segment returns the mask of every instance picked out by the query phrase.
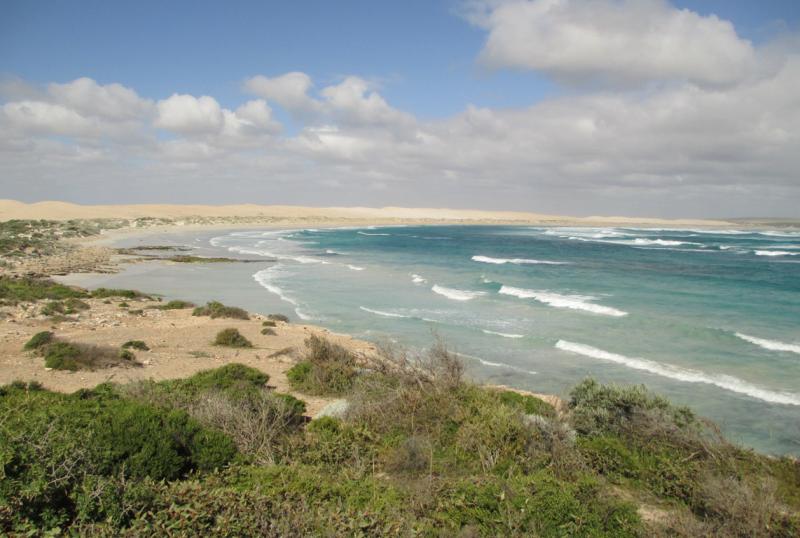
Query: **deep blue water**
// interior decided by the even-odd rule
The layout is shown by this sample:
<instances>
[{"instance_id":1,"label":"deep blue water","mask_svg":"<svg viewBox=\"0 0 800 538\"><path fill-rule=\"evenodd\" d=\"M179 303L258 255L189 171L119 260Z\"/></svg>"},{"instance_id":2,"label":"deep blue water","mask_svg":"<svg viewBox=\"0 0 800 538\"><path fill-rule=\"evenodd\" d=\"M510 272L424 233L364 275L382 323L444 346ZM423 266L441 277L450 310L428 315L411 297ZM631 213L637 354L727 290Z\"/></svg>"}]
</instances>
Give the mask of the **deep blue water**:
<instances>
[{"instance_id":1,"label":"deep blue water","mask_svg":"<svg viewBox=\"0 0 800 538\"><path fill-rule=\"evenodd\" d=\"M800 454L800 232L758 232L606 228L546 228L441 226L279 231L260 230L173 237L176 242L198 246L201 253L264 259L266 263L198 269L159 268L174 276L180 270L184 291L165 285L159 291L188 298L233 300L250 309L268 311L279 307L297 317L369 340L391 339L414 349L428 346L436 334L464 357L475 378L564 396L574 384L589 375L605 382L641 383L719 422L732 439L768 452ZM143 289L152 289L155 272L118 275Z\"/></svg>"}]
</instances>

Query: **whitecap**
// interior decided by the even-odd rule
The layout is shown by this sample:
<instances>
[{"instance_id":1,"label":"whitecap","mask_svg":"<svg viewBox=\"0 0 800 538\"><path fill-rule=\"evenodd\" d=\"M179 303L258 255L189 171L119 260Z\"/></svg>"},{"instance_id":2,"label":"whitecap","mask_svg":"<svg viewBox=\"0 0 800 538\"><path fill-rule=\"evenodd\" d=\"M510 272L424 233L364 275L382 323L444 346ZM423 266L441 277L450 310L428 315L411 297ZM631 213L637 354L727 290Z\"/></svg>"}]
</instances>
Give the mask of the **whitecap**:
<instances>
[{"instance_id":1,"label":"whitecap","mask_svg":"<svg viewBox=\"0 0 800 538\"><path fill-rule=\"evenodd\" d=\"M776 257L779 256L793 256L798 255L798 253L786 251L759 250L754 250L754 254L758 256Z\"/></svg>"},{"instance_id":2,"label":"whitecap","mask_svg":"<svg viewBox=\"0 0 800 538\"><path fill-rule=\"evenodd\" d=\"M356 233L361 235L370 236L389 236L392 234L384 233L370 233L359 231L356 232Z\"/></svg>"},{"instance_id":3,"label":"whitecap","mask_svg":"<svg viewBox=\"0 0 800 538\"><path fill-rule=\"evenodd\" d=\"M431 289L435 293L442 295L452 300L467 301L486 294L485 292L464 290L449 288L435 284Z\"/></svg>"},{"instance_id":4,"label":"whitecap","mask_svg":"<svg viewBox=\"0 0 800 538\"><path fill-rule=\"evenodd\" d=\"M742 394L771 403L800 406L800 394L774 391L762 388L735 377L723 374L709 374L701 371L684 368L669 364L656 362L648 359L627 357L623 355L612 353L586 345L563 340L559 340L554 347L558 349L588 357L612 362L626 366L630 368L647 372L684 382L710 384L726 390Z\"/></svg>"},{"instance_id":5,"label":"whitecap","mask_svg":"<svg viewBox=\"0 0 800 538\"><path fill-rule=\"evenodd\" d=\"M778 341L765 339L747 335L738 332L733 333L739 338L763 348L772 351L782 351L800 354L800 344L790 344Z\"/></svg>"},{"instance_id":6,"label":"whitecap","mask_svg":"<svg viewBox=\"0 0 800 538\"><path fill-rule=\"evenodd\" d=\"M298 304L294 299L285 294L283 289L274 284L273 280L278 274L280 264L257 272L253 276L254 280L267 290L276 295L282 300L294 306L296 311Z\"/></svg>"},{"instance_id":7,"label":"whitecap","mask_svg":"<svg viewBox=\"0 0 800 538\"><path fill-rule=\"evenodd\" d=\"M413 274L411 275L412 279L412 282L416 284L420 284L428 282L427 281L427 280L421 276L417 274Z\"/></svg>"},{"instance_id":8,"label":"whitecap","mask_svg":"<svg viewBox=\"0 0 800 538\"><path fill-rule=\"evenodd\" d=\"M526 335L518 334L506 333L498 332L486 329L482 329L482 332L486 334L494 335L503 337L508 338L512 338L516 339L518 338L522 338Z\"/></svg>"},{"instance_id":9,"label":"whitecap","mask_svg":"<svg viewBox=\"0 0 800 538\"><path fill-rule=\"evenodd\" d=\"M498 293L513 296L524 299L533 299L542 303L558 308L563 308L581 310L597 314L619 317L629 315L624 311L610 307L595 304L590 302L597 298L592 296L558 294L547 290L532 290L521 288L517 288L503 285L500 289Z\"/></svg>"},{"instance_id":10,"label":"whitecap","mask_svg":"<svg viewBox=\"0 0 800 538\"><path fill-rule=\"evenodd\" d=\"M524 373L531 375L537 375L537 371L527 370L517 367L503 363L500 363L486 360L479 357L466 354L458 352L453 352L455 355L467 358L478 362L486 366L498 368L502 368Z\"/></svg>"},{"instance_id":11,"label":"whitecap","mask_svg":"<svg viewBox=\"0 0 800 538\"><path fill-rule=\"evenodd\" d=\"M496 258L479 255L475 255L470 259L477 262L501 265L508 263L519 265L530 264L559 265L568 264L569 262L554 261L530 259L515 258L511 259L505 258Z\"/></svg>"},{"instance_id":12,"label":"whitecap","mask_svg":"<svg viewBox=\"0 0 800 538\"><path fill-rule=\"evenodd\" d=\"M365 268L353 265L348 264L347 267L352 270L355 271L363 271L364 269Z\"/></svg>"},{"instance_id":13,"label":"whitecap","mask_svg":"<svg viewBox=\"0 0 800 538\"><path fill-rule=\"evenodd\" d=\"M377 315L384 317L397 318L411 318L411 316L399 314L372 309L360 305L359 309Z\"/></svg>"}]
</instances>

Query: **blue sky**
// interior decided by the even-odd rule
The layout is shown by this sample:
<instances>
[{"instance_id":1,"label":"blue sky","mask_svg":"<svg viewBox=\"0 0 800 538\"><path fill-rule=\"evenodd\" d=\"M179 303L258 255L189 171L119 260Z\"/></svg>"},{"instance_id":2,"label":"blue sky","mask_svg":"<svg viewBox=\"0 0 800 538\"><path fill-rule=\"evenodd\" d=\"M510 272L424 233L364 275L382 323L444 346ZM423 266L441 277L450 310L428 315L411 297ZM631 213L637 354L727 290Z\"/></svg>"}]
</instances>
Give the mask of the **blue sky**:
<instances>
[{"instance_id":1,"label":"blue sky","mask_svg":"<svg viewBox=\"0 0 800 538\"><path fill-rule=\"evenodd\" d=\"M177 1L142 0L137 2L6 0L0 28L0 73L38 82L65 81L85 76L104 83L117 82L136 88L141 95L158 99L174 92L213 95L225 106L235 106L247 99L239 89L243 78L259 74L274 75L297 70L307 72L320 83L333 82L345 74L356 74L382 82L382 94L397 107L424 117L449 116L471 104L494 107L522 107L559 91L547 78L536 73L485 69L474 62L486 37L484 32L467 24L458 15L460 2L449 0L406 0L398 2L368 0L263 2ZM758 1L702 0L673 2L675 6L730 19L742 37L758 42L799 24L800 2L793 0L762 0Z\"/></svg>"},{"instance_id":2,"label":"blue sky","mask_svg":"<svg viewBox=\"0 0 800 538\"><path fill-rule=\"evenodd\" d=\"M461 206L486 205L485 192L509 191L491 202L501 208L573 212L623 212L639 197L660 201L635 206L665 214L694 214L707 208L710 197L723 201L718 214L744 214L752 205L752 189L758 188L764 199L759 213L787 215L797 182L786 176L795 139L770 158L781 166L764 171L757 150L747 165L725 168L741 154L731 141L698 153L691 143L668 159L651 159L648 148L627 149L639 142L634 132L655 127L629 123L613 126L632 140L605 147L605 156L621 151L630 165L618 170L584 148L549 148L534 164L527 159L528 147L542 148L558 136L524 133L499 150L485 130L486 143L473 153L483 157L462 168L432 156L433 147L441 147L442 155L454 153L447 132L465 136L464 127L502 122L508 134L523 129L513 121L550 127L558 124L558 105L567 100L586 117L563 117L564 124L602 126L610 106L638 112L638 117L659 118L659 107L696 98L696 106L722 92L751 103L757 77L785 86L798 38L800 1L724 1L598 0L592 4L611 17L596 24L603 33L615 14L623 20L613 32L628 33L632 43L644 43L653 37L632 26L638 21L680 20L683 8L699 26L688 24L676 38L701 45L678 67L674 58L650 71L646 54L619 62L593 57L591 47L583 50L587 58L560 59L557 54L540 54L542 47L568 47L570 43L541 41L541 32L586 19L581 2L557 0L567 10L560 17L528 11L523 0L475 0L496 18L479 22L465 15L465 3L457 0L240 2L180 1L64 1L6 0L0 18L0 75L3 81L24 84L30 93L6 92L4 98L10 148L23 141L38 144L40 151L73 153L69 163L80 182L93 173L126 184L145 168L184 183L173 162L159 161L164 150L177 150L177 143L145 153L141 140L184 142L179 154L223 155L234 160L263 146L269 167L243 171L239 192L262 189L270 181L288 181L310 166L331 190L308 203L389 204L394 198L418 205L430 200L415 198L407 180L418 177L437 182L434 202L444 205L458 177ZM263 100L270 118L263 121L262 138L252 137L250 146L239 138L235 156L229 142L154 118L164 114L158 104L175 94L212 97L216 116L256 99ZM83 77L95 84L89 91L103 92L116 83L132 91L142 100L137 134L107 135L121 126L95 122L99 115L59 100L49 85L70 83ZM0 154L10 196L33 200L52 192L52 169L43 169L34 155ZM246 81L254 76L275 77L291 72L303 72L314 84L309 91L314 112L291 110L270 89L264 93L243 90ZM373 154L382 155L412 133L420 147L394 164L365 163L362 153L342 150L378 140L387 142ZM349 92L361 92L358 103L348 103L347 114L321 93L346 81ZM64 189L59 195L78 201L100 201L92 189ZM22 118L17 112L33 101L48 104L47 116ZM60 125L66 113L95 124L92 132ZM116 163L99 172L76 163L90 155ZM337 128L336 156L319 128ZM498 16L505 7L518 10L521 27ZM192 201L219 199L213 176L208 178L206 195ZM702 129L728 134L731 126L717 125L718 114ZM298 191L276 201L301 204L305 199ZM752 125L764 111L753 110L741 125ZM580 171L574 171L573 155L584 155ZM769 132L791 132L794 125L779 125ZM732 34L716 23L714 16L732 25ZM140 195L143 201L159 201L153 193ZM535 204L520 201L523 194L540 200ZM380 102L370 109L367 101L373 93ZM705 58L704 42L717 46ZM647 15L625 15L643 6ZM684 124L687 141L696 127ZM382 118L365 120L368 109ZM793 110L790 96L779 103ZM752 138L744 137L735 144L753 144ZM181 190L164 195L174 202ZM124 168L119 162L147 164ZM508 148L519 152L501 159ZM786 115L780 111L769 111L769 117ZM721 176L735 178L721 185Z\"/></svg>"}]
</instances>

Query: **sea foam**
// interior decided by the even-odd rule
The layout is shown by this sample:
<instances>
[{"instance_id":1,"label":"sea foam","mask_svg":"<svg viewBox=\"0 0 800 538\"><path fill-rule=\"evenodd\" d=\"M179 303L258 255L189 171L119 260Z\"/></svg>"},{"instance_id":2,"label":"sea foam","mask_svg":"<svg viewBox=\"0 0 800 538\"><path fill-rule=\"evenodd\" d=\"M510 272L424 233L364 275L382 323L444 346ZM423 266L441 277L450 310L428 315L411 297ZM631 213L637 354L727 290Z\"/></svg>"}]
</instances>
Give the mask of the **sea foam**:
<instances>
[{"instance_id":1,"label":"sea foam","mask_svg":"<svg viewBox=\"0 0 800 538\"><path fill-rule=\"evenodd\" d=\"M438 285L434 285L431 289L435 293L442 295L450 299L460 301L467 301L486 294L485 292L464 290L450 288Z\"/></svg>"},{"instance_id":2,"label":"sea foam","mask_svg":"<svg viewBox=\"0 0 800 538\"><path fill-rule=\"evenodd\" d=\"M747 335L742 333L736 332L735 335L739 338L763 348L772 351L779 351L790 352L800 354L800 344L790 344L778 341L770 340Z\"/></svg>"},{"instance_id":3,"label":"sea foam","mask_svg":"<svg viewBox=\"0 0 800 538\"><path fill-rule=\"evenodd\" d=\"M558 340L555 347L561 350L596 359L617 363L633 369L644 371L683 382L710 384L729 391L742 394L771 403L800 406L800 394L774 391L762 388L735 377L723 374L712 375L701 371L688 369L669 364L657 362L641 358L634 358L609 352L583 344L562 340Z\"/></svg>"},{"instance_id":4,"label":"sea foam","mask_svg":"<svg viewBox=\"0 0 800 538\"><path fill-rule=\"evenodd\" d=\"M798 255L798 253L785 251L771 250L755 250L754 253L758 256L766 256L770 257L785 256L793 256Z\"/></svg>"},{"instance_id":5,"label":"sea foam","mask_svg":"<svg viewBox=\"0 0 800 538\"><path fill-rule=\"evenodd\" d=\"M298 302L286 294L283 289L277 286L273 281L281 268L280 264L257 272L253 276L255 281L270 292L276 295L282 300L290 304L294 307L295 313L302 319L307 320L312 318L304 313L300 310Z\"/></svg>"},{"instance_id":6,"label":"sea foam","mask_svg":"<svg viewBox=\"0 0 800 538\"><path fill-rule=\"evenodd\" d=\"M511 259L505 258L496 258L479 255L474 255L471 259L477 262L501 265L509 263L518 265L531 264L554 265L559 265L568 264L569 262L552 261L531 259L515 258Z\"/></svg>"},{"instance_id":7,"label":"sea foam","mask_svg":"<svg viewBox=\"0 0 800 538\"><path fill-rule=\"evenodd\" d=\"M397 318L411 318L411 316L382 311L380 310L372 309L362 306L359 307L360 310L384 317Z\"/></svg>"},{"instance_id":8,"label":"sea foam","mask_svg":"<svg viewBox=\"0 0 800 538\"><path fill-rule=\"evenodd\" d=\"M624 311L610 307L594 304L589 301L597 299L593 296L573 295L560 294L544 290L531 290L503 285L500 289L498 293L513 296L524 299L533 299L542 303L558 308L563 308L581 310L597 314L619 317L629 315Z\"/></svg>"},{"instance_id":9,"label":"sea foam","mask_svg":"<svg viewBox=\"0 0 800 538\"><path fill-rule=\"evenodd\" d=\"M515 339L522 338L526 335L518 334L506 333L498 332L486 329L482 329L482 332L486 334L494 335L503 337L508 338L513 338Z\"/></svg>"}]
</instances>

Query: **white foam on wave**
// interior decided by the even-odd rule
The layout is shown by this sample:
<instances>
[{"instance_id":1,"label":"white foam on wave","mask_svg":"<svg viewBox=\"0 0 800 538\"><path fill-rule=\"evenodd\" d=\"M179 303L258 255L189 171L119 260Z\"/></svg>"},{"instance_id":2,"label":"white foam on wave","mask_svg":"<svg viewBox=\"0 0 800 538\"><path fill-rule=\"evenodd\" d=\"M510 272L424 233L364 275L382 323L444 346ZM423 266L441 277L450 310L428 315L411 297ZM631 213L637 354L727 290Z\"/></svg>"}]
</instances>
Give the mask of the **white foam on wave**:
<instances>
[{"instance_id":1,"label":"white foam on wave","mask_svg":"<svg viewBox=\"0 0 800 538\"><path fill-rule=\"evenodd\" d=\"M501 265L509 263L518 265L531 264L554 265L562 265L570 263L568 262L553 261L543 260L529 259L515 258L511 259L505 258L496 258L479 255L475 255L470 259L477 262Z\"/></svg>"},{"instance_id":2,"label":"white foam on wave","mask_svg":"<svg viewBox=\"0 0 800 538\"><path fill-rule=\"evenodd\" d=\"M453 300L462 301L467 301L486 294L485 292L465 290L450 288L438 285L435 285L431 288L433 292Z\"/></svg>"},{"instance_id":3,"label":"white foam on wave","mask_svg":"<svg viewBox=\"0 0 800 538\"><path fill-rule=\"evenodd\" d=\"M282 265L277 265L263 270L259 271L252 275L255 281L270 292L278 296L281 300L290 304L294 307L295 313L302 319L307 320L312 318L300 310L298 302L294 299L286 294L284 290L275 284L273 280L277 277Z\"/></svg>"},{"instance_id":4,"label":"white foam on wave","mask_svg":"<svg viewBox=\"0 0 800 538\"><path fill-rule=\"evenodd\" d=\"M427 280L421 276L417 274L413 274L411 275L412 279L412 282L416 284L420 284L428 282L427 281Z\"/></svg>"},{"instance_id":5,"label":"white foam on wave","mask_svg":"<svg viewBox=\"0 0 800 538\"><path fill-rule=\"evenodd\" d=\"M568 237L569 240L597 243L611 244L638 247L647 246L670 247L685 245L705 246L701 243L687 241L641 238L613 240L607 239L592 239L573 235Z\"/></svg>"},{"instance_id":6,"label":"white foam on wave","mask_svg":"<svg viewBox=\"0 0 800 538\"><path fill-rule=\"evenodd\" d=\"M372 309L360 305L359 309L377 315L384 317L397 318L411 318L411 316L399 314Z\"/></svg>"},{"instance_id":7,"label":"white foam on wave","mask_svg":"<svg viewBox=\"0 0 800 538\"><path fill-rule=\"evenodd\" d=\"M486 360L479 357L466 354L458 352L452 352L456 355L464 357L478 362L486 366L508 369L510 370L528 374L531 375L537 375L537 371L527 370L517 367L503 363L500 363Z\"/></svg>"},{"instance_id":8,"label":"white foam on wave","mask_svg":"<svg viewBox=\"0 0 800 538\"><path fill-rule=\"evenodd\" d=\"M486 329L482 329L482 332L486 334L494 335L503 337L508 338L513 338L515 339L522 338L526 335L518 334L506 333L498 332Z\"/></svg>"},{"instance_id":9,"label":"white foam on wave","mask_svg":"<svg viewBox=\"0 0 800 538\"><path fill-rule=\"evenodd\" d=\"M370 236L389 236L392 234L384 233L370 233L359 231L356 232L356 233L361 235Z\"/></svg>"},{"instance_id":10,"label":"white foam on wave","mask_svg":"<svg viewBox=\"0 0 800 538\"><path fill-rule=\"evenodd\" d=\"M798 253L786 251L760 250L754 250L754 254L758 256L776 257L781 256L793 256L798 255Z\"/></svg>"},{"instance_id":11,"label":"white foam on wave","mask_svg":"<svg viewBox=\"0 0 800 538\"><path fill-rule=\"evenodd\" d=\"M357 266L349 264L348 263L347 267L352 270L355 271L362 271L365 269L362 267Z\"/></svg>"},{"instance_id":12,"label":"white foam on wave","mask_svg":"<svg viewBox=\"0 0 800 538\"><path fill-rule=\"evenodd\" d=\"M612 353L586 345L562 340L558 340L555 347L561 350L574 353L588 357L620 364L638 370L644 371L683 382L710 384L729 391L745 395L771 403L800 406L800 394L774 391L762 388L740 379L729 375L721 374L712 375L701 371L684 368L669 364L656 362L648 359L627 357L623 355Z\"/></svg>"},{"instance_id":13,"label":"white foam on wave","mask_svg":"<svg viewBox=\"0 0 800 538\"><path fill-rule=\"evenodd\" d=\"M765 339L752 336L737 332L733 333L739 338L763 348L772 351L779 351L790 352L800 354L800 344L791 344L778 341Z\"/></svg>"},{"instance_id":14,"label":"white foam on wave","mask_svg":"<svg viewBox=\"0 0 800 538\"><path fill-rule=\"evenodd\" d=\"M596 304L589 302L597 298L592 296L574 295L559 294L545 290L532 290L502 285L498 293L517 297L523 299L533 299L542 303L558 308L565 308L585 311L597 314L619 317L628 315L627 312L614 308Z\"/></svg>"},{"instance_id":15,"label":"white foam on wave","mask_svg":"<svg viewBox=\"0 0 800 538\"><path fill-rule=\"evenodd\" d=\"M763 231L761 232L757 232L761 235L775 237L800 237L800 232L789 232L767 231Z\"/></svg>"}]
</instances>

